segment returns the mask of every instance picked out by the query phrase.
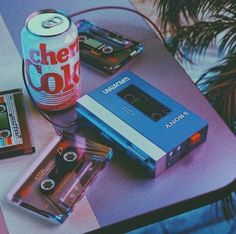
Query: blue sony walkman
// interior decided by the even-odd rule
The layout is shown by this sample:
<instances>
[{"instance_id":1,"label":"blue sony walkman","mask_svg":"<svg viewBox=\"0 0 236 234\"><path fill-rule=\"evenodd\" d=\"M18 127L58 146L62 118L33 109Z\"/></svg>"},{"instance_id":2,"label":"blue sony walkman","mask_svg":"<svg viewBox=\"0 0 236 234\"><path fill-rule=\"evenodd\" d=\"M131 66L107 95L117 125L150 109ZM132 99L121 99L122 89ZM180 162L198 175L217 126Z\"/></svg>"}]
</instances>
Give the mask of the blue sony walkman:
<instances>
[{"instance_id":1,"label":"blue sony walkman","mask_svg":"<svg viewBox=\"0 0 236 234\"><path fill-rule=\"evenodd\" d=\"M208 127L208 123L203 119L160 91L130 71L123 73L84 96L78 99L77 104L77 110L78 114L83 116L99 128L103 133L126 149L132 157L136 159L155 177L174 164L179 159L206 140Z\"/></svg>"}]
</instances>

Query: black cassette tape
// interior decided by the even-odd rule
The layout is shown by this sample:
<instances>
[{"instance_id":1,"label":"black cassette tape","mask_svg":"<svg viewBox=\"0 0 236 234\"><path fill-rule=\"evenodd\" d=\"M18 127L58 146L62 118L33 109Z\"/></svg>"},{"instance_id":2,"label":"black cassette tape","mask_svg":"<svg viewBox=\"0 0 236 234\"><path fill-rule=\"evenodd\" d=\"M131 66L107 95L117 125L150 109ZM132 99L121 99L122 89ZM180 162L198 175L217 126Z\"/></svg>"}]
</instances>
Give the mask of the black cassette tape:
<instances>
[{"instance_id":1,"label":"black cassette tape","mask_svg":"<svg viewBox=\"0 0 236 234\"><path fill-rule=\"evenodd\" d=\"M35 150L31 140L31 135L28 124L27 118L27 114L22 91L21 89L16 89L12 90L0 92L0 159L23 154L31 153Z\"/></svg>"},{"instance_id":2,"label":"black cassette tape","mask_svg":"<svg viewBox=\"0 0 236 234\"><path fill-rule=\"evenodd\" d=\"M80 53L81 61L86 63L106 73L111 74L115 72L130 60L130 59L143 51L143 45L139 42L128 39L120 35L111 32L107 30L97 26L83 19L78 21L76 25L78 29L80 48Z\"/></svg>"},{"instance_id":3,"label":"black cassette tape","mask_svg":"<svg viewBox=\"0 0 236 234\"><path fill-rule=\"evenodd\" d=\"M64 222L71 212L76 202L80 200L84 194L87 187L94 179L97 175L105 166L112 156L112 149L106 146L87 139L81 136L68 133L64 133L61 137L57 136L38 158L29 170L19 181L13 189L9 192L8 197L12 202L18 205L30 210L55 222L62 223Z\"/></svg>"}]
</instances>

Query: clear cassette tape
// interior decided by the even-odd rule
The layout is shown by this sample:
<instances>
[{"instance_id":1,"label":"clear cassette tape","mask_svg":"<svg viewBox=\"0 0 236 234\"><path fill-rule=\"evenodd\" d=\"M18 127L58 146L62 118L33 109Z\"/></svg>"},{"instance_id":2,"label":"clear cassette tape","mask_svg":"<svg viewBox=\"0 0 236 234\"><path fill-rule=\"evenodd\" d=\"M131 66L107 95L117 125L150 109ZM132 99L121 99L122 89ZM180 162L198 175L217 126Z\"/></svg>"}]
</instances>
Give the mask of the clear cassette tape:
<instances>
[{"instance_id":1,"label":"clear cassette tape","mask_svg":"<svg viewBox=\"0 0 236 234\"><path fill-rule=\"evenodd\" d=\"M112 156L112 149L102 144L89 140L86 138L78 135L67 133L63 133L62 137L56 137L47 149L42 153L29 170L18 182L12 190L8 194L8 199L14 203L58 223L63 223L72 211L74 206L83 196L88 186L105 166Z\"/></svg>"},{"instance_id":2,"label":"clear cassette tape","mask_svg":"<svg viewBox=\"0 0 236 234\"><path fill-rule=\"evenodd\" d=\"M76 25L78 30L80 49L80 55L81 61L95 68L108 74L112 74L114 73L129 61L129 60L142 52L144 48L142 42L132 40L115 33L111 32L92 23L84 19L82 19L78 21L77 20Z\"/></svg>"}]
</instances>

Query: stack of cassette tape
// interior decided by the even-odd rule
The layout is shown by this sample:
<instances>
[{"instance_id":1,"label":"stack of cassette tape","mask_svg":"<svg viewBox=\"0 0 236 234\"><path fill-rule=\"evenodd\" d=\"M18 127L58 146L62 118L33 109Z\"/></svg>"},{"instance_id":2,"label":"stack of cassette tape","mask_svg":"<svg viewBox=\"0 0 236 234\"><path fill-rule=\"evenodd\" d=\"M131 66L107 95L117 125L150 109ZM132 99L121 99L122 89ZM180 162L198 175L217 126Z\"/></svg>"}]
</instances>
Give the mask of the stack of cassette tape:
<instances>
[{"instance_id":1,"label":"stack of cassette tape","mask_svg":"<svg viewBox=\"0 0 236 234\"><path fill-rule=\"evenodd\" d=\"M32 144L31 137L31 133L28 124L26 108L23 96L22 89L15 89L11 90L0 92L0 159L31 153L35 151L34 145Z\"/></svg>"},{"instance_id":2,"label":"stack of cassette tape","mask_svg":"<svg viewBox=\"0 0 236 234\"><path fill-rule=\"evenodd\" d=\"M13 189L8 193L8 199L14 203L58 223L63 223L72 211L75 204L81 199L84 194L86 189L105 166L112 156L112 149L106 146L90 140L81 136L69 133L63 133L62 136L57 136L48 147L42 153L29 170L19 181Z\"/></svg>"}]
</instances>

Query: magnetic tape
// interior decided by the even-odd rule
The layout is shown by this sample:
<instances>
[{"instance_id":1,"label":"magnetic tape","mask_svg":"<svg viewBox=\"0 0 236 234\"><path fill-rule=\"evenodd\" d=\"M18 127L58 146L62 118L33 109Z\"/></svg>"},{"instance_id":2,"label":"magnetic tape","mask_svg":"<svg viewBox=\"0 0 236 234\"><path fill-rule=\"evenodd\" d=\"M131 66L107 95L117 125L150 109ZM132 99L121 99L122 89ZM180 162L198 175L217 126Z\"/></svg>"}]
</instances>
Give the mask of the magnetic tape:
<instances>
[{"instance_id":1,"label":"magnetic tape","mask_svg":"<svg viewBox=\"0 0 236 234\"><path fill-rule=\"evenodd\" d=\"M34 152L35 148L31 140L31 134L27 118L27 113L22 91L21 89L16 89L0 92L0 159Z\"/></svg>"},{"instance_id":2,"label":"magnetic tape","mask_svg":"<svg viewBox=\"0 0 236 234\"><path fill-rule=\"evenodd\" d=\"M86 189L96 177L99 172L103 169L112 156L112 149L106 146L87 139L81 136L69 133L65 133L61 136L57 136L51 143L42 153L29 170L18 182L8 195L8 199L14 203L38 214L45 217L54 222L63 223L72 211L75 204L82 198L85 193Z\"/></svg>"},{"instance_id":3,"label":"magnetic tape","mask_svg":"<svg viewBox=\"0 0 236 234\"><path fill-rule=\"evenodd\" d=\"M120 68L132 58L143 51L143 45L139 42L134 41L123 37L124 36L119 35L102 28L95 25L90 22L83 19L78 21L76 25L78 29L80 48L80 53L81 61L86 63L106 73L111 74L115 72Z\"/></svg>"},{"instance_id":4,"label":"magnetic tape","mask_svg":"<svg viewBox=\"0 0 236 234\"><path fill-rule=\"evenodd\" d=\"M168 168L185 155L206 140L208 127L208 123L203 119L191 111L149 84L130 71L123 73L86 95L78 99L77 104L77 111L79 116L83 116L99 128L107 138L120 144L131 156L137 160L154 176L158 175Z\"/></svg>"}]
</instances>

